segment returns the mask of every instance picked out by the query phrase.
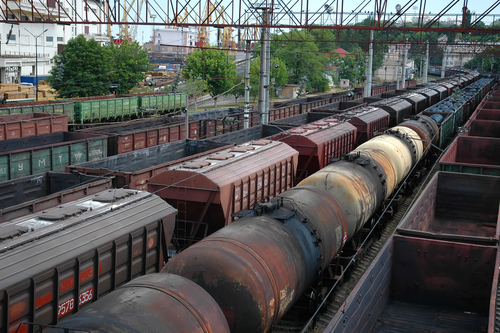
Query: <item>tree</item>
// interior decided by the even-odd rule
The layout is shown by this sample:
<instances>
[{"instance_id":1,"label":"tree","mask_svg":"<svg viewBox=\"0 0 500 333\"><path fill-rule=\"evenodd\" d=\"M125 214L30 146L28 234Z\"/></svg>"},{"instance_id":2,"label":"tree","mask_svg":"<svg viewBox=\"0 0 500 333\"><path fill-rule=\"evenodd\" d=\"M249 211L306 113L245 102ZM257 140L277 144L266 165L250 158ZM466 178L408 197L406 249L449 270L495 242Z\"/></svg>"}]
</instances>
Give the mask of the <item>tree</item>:
<instances>
[{"instance_id":1,"label":"tree","mask_svg":"<svg viewBox=\"0 0 500 333\"><path fill-rule=\"evenodd\" d=\"M189 94L190 98L192 98L194 102L195 106L195 110L197 110L197 99L203 95L207 90L208 86L206 81L201 79L202 78L189 78L191 79L186 79L184 84L177 89L181 92Z\"/></svg>"},{"instance_id":2,"label":"tree","mask_svg":"<svg viewBox=\"0 0 500 333\"><path fill-rule=\"evenodd\" d=\"M274 87L273 91L276 91L276 88L282 87L288 83L289 76L287 66L282 60L278 58L271 59L270 71L270 83L274 78ZM260 66L260 55L251 60L250 71L250 85L252 86L252 90L250 91L250 95L254 97L258 95L259 86Z\"/></svg>"},{"instance_id":3,"label":"tree","mask_svg":"<svg viewBox=\"0 0 500 333\"><path fill-rule=\"evenodd\" d=\"M48 80L51 86L57 93L57 97L75 97L96 96L109 94L111 85L116 93L121 94L128 93L136 84L144 79L145 73L149 68L149 61L146 50L143 50L137 42L118 45L102 46L92 39L88 41L81 35L70 40L61 53L53 58L55 65L51 70Z\"/></svg>"},{"instance_id":4,"label":"tree","mask_svg":"<svg viewBox=\"0 0 500 333\"><path fill-rule=\"evenodd\" d=\"M339 75L338 79L349 79L352 84L355 85L360 82L361 82L363 74L365 73L365 68L363 62L359 57L355 57L351 55L346 55L345 57L335 56L331 61L333 65L339 67L338 71L338 75Z\"/></svg>"},{"instance_id":5,"label":"tree","mask_svg":"<svg viewBox=\"0 0 500 333\"><path fill-rule=\"evenodd\" d=\"M67 44L59 55L54 56L54 61L55 65L51 70L48 80L52 88L57 92L57 96L62 98L93 96L104 95L109 93L110 78L108 74L111 69L110 56L109 49L101 47L95 40L87 40L81 35L73 39L69 40Z\"/></svg>"},{"instance_id":6,"label":"tree","mask_svg":"<svg viewBox=\"0 0 500 333\"><path fill-rule=\"evenodd\" d=\"M245 90L245 88L243 76L240 75L239 74L235 80L233 80L233 85L236 85L227 93L235 97L236 107L238 102L237 102L239 97L244 96Z\"/></svg>"},{"instance_id":7,"label":"tree","mask_svg":"<svg viewBox=\"0 0 500 333\"><path fill-rule=\"evenodd\" d=\"M325 76L326 72L325 68L326 62L324 57L318 56L319 50L315 44L313 39L302 30L293 30L288 33L280 35L274 36L271 49L275 49L271 56L282 60L288 69L289 79L290 83L299 84L306 78L307 90L313 89L322 92L328 90L328 80Z\"/></svg>"},{"instance_id":8,"label":"tree","mask_svg":"<svg viewBox=\"0 0 500 333\"><path fill-rule=\"evenodd\" d=\"M118 85L116 92L119 94L127 94L139 82L144 80L147 72L151 67L147 53L147 50L141 47L138 42L134 42L130 43L126 42L121 45L116 45L112 43L107 47L111 56L111 66L110 79L112 84Z\"/></svg>"},{"instance_id":9,"label":"tree","mask_svg":"<svg viewBox=\"0 0 500 333\"><path fill-rule=\"evenodd\" d=\"M232 87L235 77L237 76L236 65L227 55L227 53L221 50L213 49L205 49L201 50L196 50L187 56L187 65L182 69L182 73L185 79L193 79L200 77L206 81L208 86L208 91L214 100L216 107L217 97L218 96L225 93Z\"/></svg>"}]
</instances>

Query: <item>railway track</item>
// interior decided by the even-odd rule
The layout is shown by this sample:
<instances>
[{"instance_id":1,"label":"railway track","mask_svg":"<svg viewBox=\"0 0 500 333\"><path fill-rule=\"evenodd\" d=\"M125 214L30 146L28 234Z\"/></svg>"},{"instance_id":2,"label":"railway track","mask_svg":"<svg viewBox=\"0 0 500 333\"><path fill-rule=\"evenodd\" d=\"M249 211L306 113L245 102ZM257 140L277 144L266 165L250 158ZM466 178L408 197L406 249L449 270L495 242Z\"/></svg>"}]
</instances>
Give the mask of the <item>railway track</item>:
<instances>
[{"instance_id":1,"label":"railway track","mask_svg":"<svg viewBox=\"0 0 500 333\"><path fill-rule=\"evenodd\" d=\"M428 172L416 186L412 194L402 198L402 201L395 214L386 221L385 225L379 234L381 237L372 237L362 254L359 258L354 268L349 275L349 278L344 280L337 289L331 296L324 310L320 312L317 317L315 325L308 330L308 332L315 333L323 332L326 327L331 321L370 265L389 238L393 233L413 201L417 198L420 192L419 189L425 187L427 183L439 169L439 165L436 163L429 173ZM309 319L304 320L304 314L310 310L310 306L306 297L303 297L277 324L273 329L273 333L297 332L301 331ZM500 329L500 307L497 305L497 318L498 326Z\"/></svg>"}]
</instances>

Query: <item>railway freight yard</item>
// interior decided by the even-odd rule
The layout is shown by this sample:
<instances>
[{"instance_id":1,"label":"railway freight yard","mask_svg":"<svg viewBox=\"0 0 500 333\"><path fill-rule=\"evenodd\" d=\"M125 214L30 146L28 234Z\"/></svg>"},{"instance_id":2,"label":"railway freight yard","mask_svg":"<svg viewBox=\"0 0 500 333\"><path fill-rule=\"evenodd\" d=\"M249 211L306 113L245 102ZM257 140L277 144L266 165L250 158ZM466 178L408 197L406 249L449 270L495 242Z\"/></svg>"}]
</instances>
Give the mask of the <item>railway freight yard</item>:
<instances>
[{"instance_id":1,"label":"railway freight yard","mask_svg":"<svg viewBox=\"0 0 500 333\"><path fill-rule=\"evenodd\" d=\"M137 5L85 4L73 8L75 15L53 15L53 5L65 12L66 3L2 5L3 20L10 29L3 54L0 48L0 81L19 99L7 98L0 107L0 333L27 332L306 332L500 332L500 225L500 60L498 0L484 5L459 0L437 5L418 0L395 4L388 0L357 1L357 5L340 0L325 4L295 3L194 2L178 0L164 7L144 1ZM35 47L50 51L52 36L62 24L68 25L55 40L64 42L40 70L48 86L39 87L38 66L50 57L34 50L34 85L10 82L24 76L26 57L17 67L13 43L28 53L30 40L22 38L21 27L34 38ZM151 26L152 41L139 45L136 29ZM197 110L201 99L212 99L214 108ZM153 63L166 74L147 75Z\"/></svg>"}]
</instances>

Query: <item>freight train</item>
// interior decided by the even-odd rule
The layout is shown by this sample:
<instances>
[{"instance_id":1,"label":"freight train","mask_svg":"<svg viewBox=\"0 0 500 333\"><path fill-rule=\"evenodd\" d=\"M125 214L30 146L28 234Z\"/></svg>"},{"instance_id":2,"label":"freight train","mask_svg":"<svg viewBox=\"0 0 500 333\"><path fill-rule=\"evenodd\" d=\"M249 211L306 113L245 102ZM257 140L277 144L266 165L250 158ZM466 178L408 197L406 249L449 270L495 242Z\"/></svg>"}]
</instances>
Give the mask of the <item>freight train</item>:
<instances>
[{"instance_id":1,"label":"freight train","mask_svg":"<svg viewBox=\"0 0 500 333\"><path fill-rule=\"evenodd\" d=\"M232 332L268 332L292 305L322 273L345 246L365 224L370 223L372 216L399 186L439 138L434 120L422 115L418 121L407 121L364 143L348 154L305 179L297 186L282 193L269 201L258 204L252 209L238 213L239 219L178 254L163 268L163 272L184 277L194 282L210 294L221 309ZM146 281L146 284L130 282L121 290L83 309L76 315L60 324L67 329L115 332L135 332L134 316L152 318L152 323L141 329L153 332L168 331L168 324L164 327L157 327L159 296L154 296L149 299L152 306L139 313L132 312L153 288L167 294L176 294L175 286L160 288ZM214 327L220 326L219 318L203 312L196 312ZM171 276L151 277L156 281L167 284ZM187 294L186 299L178 298L179 303L192 304ZM123 296L126 290L131 287L135 288L133 293ZM125 302L132 303L130 307L117 306ZM50 332L58 332L54 327Z\"/></svg>"},{"instance_id":2,"label":"freight train","mask_svg":"<svg viewBox=\"0 0 500 333\"><path fill-rule=\"evenodd\" d=\"M310 106L317 104L321 104L322 103L317 103L313 101L309 102L306 103L313 103L311 104L306 104ZM30 152L28 152L28 155L35 157L36 157L34 153ZM28 171L31 170L31 167L27 167L26 170L26 172L30 172ZM83 149L86 151L91 152L94 150L90 149ZM47 153L47 156L51 156L51 152ZM73 147L75 145L70 145L70 147ZM105 151L105 149L101 149L101 151ZM144 182L144 179L142 179L141 182ZM14 141L9 141L9 143L13 142ZM40 165L39 166L40 168Z\"/></svg>"},{"instance_id":3,"label":"freight train","mask_svg":"<svg viewBox=\"0 0 500 333\"><path fill-rule=\"evenodd\" d=\"M17 103L13 106L5 105L0 108L0 116L19 114L39 113L62 114L67 115L69 124L78 124L97 123L109 121L116 121L146 117L155 114L161 115L185 108L187 94L151 93L138 94L119 96L115 97L114 95L67 99L54 101L42 101Z\"/></svg>"}]
</instances>

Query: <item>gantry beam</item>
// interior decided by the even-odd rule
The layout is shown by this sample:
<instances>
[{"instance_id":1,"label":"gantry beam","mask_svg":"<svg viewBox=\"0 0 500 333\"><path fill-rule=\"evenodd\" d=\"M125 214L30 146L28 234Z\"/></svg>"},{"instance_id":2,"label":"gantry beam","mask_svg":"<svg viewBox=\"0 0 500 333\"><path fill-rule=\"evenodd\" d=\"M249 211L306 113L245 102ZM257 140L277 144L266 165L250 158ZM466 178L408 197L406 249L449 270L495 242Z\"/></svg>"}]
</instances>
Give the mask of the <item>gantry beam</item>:
<instances>
[{"instance_id":1,"label":"gantry beam","mask_svg":"<svg viewBox=\"0 0 500 333\"><path fill-rule=\"evenodd\" d=\"M248 29L262 28L261 14L264 7L270 15L265 27L280 30L293 29L374 30L377 40L377 32L396 31L403 33L426 32L449 33L500 34L500 21L492 27L482 28L478 23L485 20L492 21L500 19L499 0L486 0L487 8L483 13L476 13L467 23L466 14L470 4L468 0L450 0L439 4L440 11L430 14L428 0L403 0L399 10L387 8L387 0L328 0L324 1L300 0L227 0L211 1L214 14L225 16L224 24L216 20L207 20L206 8L200 0L167 0L166 7L164 1L156 0L144 0L141 8L130 5L132 0L106 0L102 2L90 0L83 0L85 9L83 13L76 11L73 0L38 1L34 0L1 0L0 22L15 23L32 23L133 25L157 25L161 24L179 26ZM445 18L457 22L456 26L445 26L440 22ZM179 17L184 17L186 23L180 22ZM156 22L150 19L157 16ZM407 24L411 18L413 24Z\"/></svg>"}]
</instances>

